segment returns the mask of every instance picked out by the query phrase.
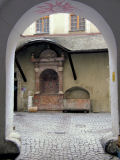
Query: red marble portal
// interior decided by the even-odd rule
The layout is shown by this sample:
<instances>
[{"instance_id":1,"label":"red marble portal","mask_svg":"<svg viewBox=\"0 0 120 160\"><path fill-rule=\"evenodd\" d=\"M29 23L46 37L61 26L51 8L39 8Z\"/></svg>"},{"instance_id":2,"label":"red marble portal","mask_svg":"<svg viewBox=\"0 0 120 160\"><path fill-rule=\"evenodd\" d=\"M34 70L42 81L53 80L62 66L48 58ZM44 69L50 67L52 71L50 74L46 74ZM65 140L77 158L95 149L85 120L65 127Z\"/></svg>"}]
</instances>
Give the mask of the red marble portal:
<instances>
[{"instance_id":1,"label":"red marble portal","mask_svg":"<svg viewBox=\"0 0 120 160\"><path fill-rule=\"evenodd\" d=\"M34 58L34 56L32 56L32 62L34 63L35 73L35 91L36 89L34 96L34 106L38 106L38 110L62 110L63 108L63 68L64 56L65 55L61 54L61 57L57 57L57 55L53 50L47 49L41 53L39 58Z\"/></svg>"},{"instance_id":2,"label":"red marble portal","mask_svg":"<svg viewBox=\"0 0 120 160\"><path fill-rule=\"evenodd\" d=\"M38 107L38 110L62 110L63 108L63 95L62 94L60 95L61 94L56 95L58 94L54 95L53 94L47 95L40 95L38 94L34 96L34 105Z\"/></svg>"}]
</instances>

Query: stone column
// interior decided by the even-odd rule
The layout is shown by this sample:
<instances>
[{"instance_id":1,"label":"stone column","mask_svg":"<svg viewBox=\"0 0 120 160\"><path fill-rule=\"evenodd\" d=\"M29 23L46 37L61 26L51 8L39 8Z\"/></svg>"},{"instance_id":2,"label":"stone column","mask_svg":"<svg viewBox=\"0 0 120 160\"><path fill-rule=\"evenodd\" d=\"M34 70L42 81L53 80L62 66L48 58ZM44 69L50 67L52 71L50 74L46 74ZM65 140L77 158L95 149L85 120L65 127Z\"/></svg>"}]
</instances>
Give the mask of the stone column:
<instances>
[{"instance_id":1,"label":"stone column","mask_svg":"<svg viewBox=\"0 0 120 160\"><path fill-rule=\"evenodd\" d=\"M37 64L35 64L35 94L39 94L40 92L40 78L39 75L40 77L39 70L39 65Z\"/></svg>"}]
</instances>

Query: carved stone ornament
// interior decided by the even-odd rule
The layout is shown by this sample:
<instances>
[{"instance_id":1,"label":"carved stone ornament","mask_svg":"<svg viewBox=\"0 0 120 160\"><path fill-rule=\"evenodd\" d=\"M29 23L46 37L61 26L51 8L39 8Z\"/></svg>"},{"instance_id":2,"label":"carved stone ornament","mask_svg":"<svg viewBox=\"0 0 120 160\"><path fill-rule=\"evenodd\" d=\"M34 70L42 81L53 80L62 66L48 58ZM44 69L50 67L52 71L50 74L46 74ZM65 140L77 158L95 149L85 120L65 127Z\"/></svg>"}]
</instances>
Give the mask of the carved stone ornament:
<instances>
[{"instance_id":1,"label":"carved stone ornament","mask_svg":"<svg viewBox=\"0 0 120 160\"><path fill-rule=\"evenodd\" d=\"M57 55L53 50L49 49L48 49L46 50L45 50L40 54L40 58L53 58L57 57Z\"/></svg>"}]
</instances>

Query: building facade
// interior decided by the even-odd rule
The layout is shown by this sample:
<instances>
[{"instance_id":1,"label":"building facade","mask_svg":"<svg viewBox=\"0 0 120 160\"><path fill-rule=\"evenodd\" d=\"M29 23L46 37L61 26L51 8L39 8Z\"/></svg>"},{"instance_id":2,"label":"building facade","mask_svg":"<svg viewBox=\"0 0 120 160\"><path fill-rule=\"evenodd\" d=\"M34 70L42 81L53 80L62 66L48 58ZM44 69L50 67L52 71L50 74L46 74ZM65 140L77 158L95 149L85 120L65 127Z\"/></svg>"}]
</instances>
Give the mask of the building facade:
<instances>
[{"instance_id":1,"label":"building facade","mask_svg":"<svg viewBox=\"0 0 120 160\"><path fill-rule=\"evenodd\" d=\"M41 18L34 22L24 31L23 35L25 36L29 35L42 34L48 34L52 35L59 34L70 34L77 33L75 34L84 33L99 33L99 31L95 25L88 20L84 18L77 15L61 13L57 13L59 14L52 14Z\"/></svg>"},{"instance_id":2,"label":"building facade","mask_svg":"<svg viewBox=\"0 0 120 160\"><path fill-rule=\"evenodd\" d=\"M40 35L22 36L18 44L18 48L16 51L16 56L27 79L27 82L24 81L17 66L15 64L15 71L17 75L17 95L16 99L17 103L17 111L28 111L29 106L38 107L38 110L66 110L64 109L76 110L87 109L82 106L89 106L89 111L96 112L110 112L109 97L109 60L108 55L107 46L102 35L98 34L90 35L92 34L81 34L76 36L70 35L67 36L63 35L52 36L50 35L45 37ZM69 59L67 51L71 52L71 56L77 78L75 81ZM32 102L29 102L30 97L32 98ZM53 77L57 77L56 78L55 82ZM64 58L62 61L62 54ZM59 62L61 65L60 67Z\"/></svg>"}]
</instances>

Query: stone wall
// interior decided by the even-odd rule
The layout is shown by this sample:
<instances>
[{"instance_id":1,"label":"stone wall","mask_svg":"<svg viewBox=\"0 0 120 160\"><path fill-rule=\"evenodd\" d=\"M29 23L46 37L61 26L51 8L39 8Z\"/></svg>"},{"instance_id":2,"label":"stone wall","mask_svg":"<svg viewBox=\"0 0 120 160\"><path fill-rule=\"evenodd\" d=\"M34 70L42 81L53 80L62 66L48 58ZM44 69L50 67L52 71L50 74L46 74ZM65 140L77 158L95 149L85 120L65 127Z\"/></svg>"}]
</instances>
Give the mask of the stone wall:
<instances>
[{"instance_id":1,"label":"stone wall","mask_svg":"<svg viewBox=\"0 0 120 160\"><path fill-rule=\"evenodd\" d=\"M110 111L109 100L109 73L108 54L106 53L104 54L88 54L76 55L72 55L72 57L75 69L77 76L77 80L74 80L71 69L69 63L68 58L64 64L64 83L63 89L64 87L64 92L70 88L77 86L86 89L90 94L91 103L92 111L95 112L106 112Z\"/></svg>"}]
</instances>

